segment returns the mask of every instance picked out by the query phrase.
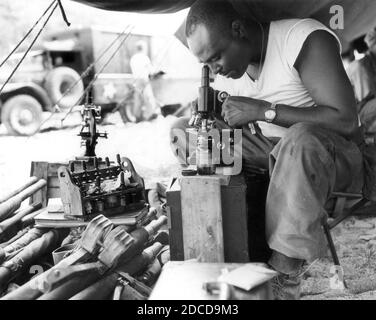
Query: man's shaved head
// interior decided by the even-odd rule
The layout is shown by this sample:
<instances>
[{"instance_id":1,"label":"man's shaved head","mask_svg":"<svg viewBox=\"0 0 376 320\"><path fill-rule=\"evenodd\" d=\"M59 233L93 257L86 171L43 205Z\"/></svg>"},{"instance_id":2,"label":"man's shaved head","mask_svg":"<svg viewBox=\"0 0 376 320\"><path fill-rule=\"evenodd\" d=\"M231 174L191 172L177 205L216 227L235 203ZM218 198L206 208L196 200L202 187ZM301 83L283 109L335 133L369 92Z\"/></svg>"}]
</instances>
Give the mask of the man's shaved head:
<instances>
[{"instance_id":1,"label":"man's shaved head","mask_svg":"<svg viewBox=\"0 0 376 320\"><path fill-rule=\"evenodd\" d=\"M187 16L186 31L187 43L192 53L198 58L199 62L206 64L211 68L212 72L230 78L236 79L241 77L246 71L249 64L260 60L261 52L261 41L262 37L260 27L251 19L246 20L235 10L230 2L225 0L197 0L192 6Z\"/></svg>"},{"instance_id":2,"label":"man's shaved head","mask_svg":"<svg viewBox=\"0 0 376 320\"><path fill-rule=\"evenodd\" d=\"M201 24L206 26L210 31L214 31L219 33L223 35L231 31L231 25L234 20L239 20L242 18L240 16L229 2L225 0L197 0L191 7L187 17L186 24L186 38L190 37L194 32L197 26Z\"/></svg>"}]
</instances>

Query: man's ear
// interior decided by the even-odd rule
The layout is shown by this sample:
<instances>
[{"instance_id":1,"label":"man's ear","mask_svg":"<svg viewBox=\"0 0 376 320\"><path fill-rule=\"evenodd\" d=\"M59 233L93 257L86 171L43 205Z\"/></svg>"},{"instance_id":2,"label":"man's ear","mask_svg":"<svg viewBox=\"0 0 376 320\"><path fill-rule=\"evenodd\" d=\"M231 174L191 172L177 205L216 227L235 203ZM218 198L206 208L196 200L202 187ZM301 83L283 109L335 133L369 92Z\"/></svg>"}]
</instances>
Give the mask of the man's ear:
<instances>
[{"instance_id":1,"label":"man's ear","mask_svg":"<svg viewBox=\"0 0 376 320\"><path fill-rule=\"evenodd\" d=\"M232 31L232 33L233 37L238 38L244 38L246 37L246 33L244 25L242 21L238 20L234 20L231 25Z\"/></svg>"}]
</instances>

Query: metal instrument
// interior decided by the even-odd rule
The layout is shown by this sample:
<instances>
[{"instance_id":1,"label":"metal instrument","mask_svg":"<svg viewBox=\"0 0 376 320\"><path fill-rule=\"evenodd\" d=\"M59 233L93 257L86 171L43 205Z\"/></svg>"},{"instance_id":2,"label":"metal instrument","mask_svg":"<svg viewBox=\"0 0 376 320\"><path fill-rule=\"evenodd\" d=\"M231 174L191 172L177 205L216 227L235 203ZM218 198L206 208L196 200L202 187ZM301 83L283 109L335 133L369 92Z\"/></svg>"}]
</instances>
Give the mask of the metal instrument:
<instances>
[{"instance_id":1,"label":"metal instrument","mask_svg":"<svg viewBox=\"0 0 376 320\"><path fill-rule=\"evenodd\" d=\"M60 183L61 196L64 212L66 216L80 218L90 218L96 215L101 214L108 216L125 213L131 211L139 210L145 207L146 201L144 181L136 172L131 161L127 158L117 155L117 159L115 163L106 158L105 164L99 165L99 160L94 156L94 165L91 169L87 169L89 164L84 160L79 162L75 161L71 162L69 168L63 166L58 169L58 175Z\"/></svg>"},{"instance_id":2,"label":"metal instrument","mask_svg":"<svg viewBox=\"0 0 376 320\"><path fill-rule=\"evenodd\" d=\"M101 118L101 108L102 107L90 104L85 104L82 108L81 113L83 120L81 129L78 135L81 136L81 144L86 147L84 157L94 157L96 156L95 152L95 148L97 143L97 138L108 138L107 133L105 132L101 132L97 131L97 126L96 128L97 123Z\"/></svg>"},{"instance_id":3,"label":"metal instrument","mask_svg":"<svg viewBox=\"0 0 376 320\"><path fill-rule=\"evenodd\" d=\"M218 130L217 140L210 134L215 132L213 129L217 129L216 122L216 118L220 117L222 105L225 100L229 95L227 92L214 90L210 85L209 67L205 65L202 69L201 85L199 89L199 93L197 103L194 107L191 119L189 121L189 126L193 127L197 132L196 162L198 175L211 175L216 173L216 166L225 166L222 160L221 151L226 144L233 145L233 129L229 127L227 130L229 131L229 141L224 141L223 130Z\"/></svg>"}]
</instances>

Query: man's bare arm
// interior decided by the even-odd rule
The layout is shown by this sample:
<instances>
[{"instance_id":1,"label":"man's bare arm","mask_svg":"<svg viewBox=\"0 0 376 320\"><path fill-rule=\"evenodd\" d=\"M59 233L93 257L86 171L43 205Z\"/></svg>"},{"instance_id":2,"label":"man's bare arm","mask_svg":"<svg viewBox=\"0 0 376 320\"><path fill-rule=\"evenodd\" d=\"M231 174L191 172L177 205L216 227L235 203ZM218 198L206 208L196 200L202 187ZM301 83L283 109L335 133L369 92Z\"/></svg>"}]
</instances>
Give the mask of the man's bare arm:
<instances>
[{"instance_id":1,"label":"man's bare arm","mask_svg":"<svg viewBox=\"0 0 376 320\"><path fill-rule=\"evenodd\" d=\"M312 33L306 40L300 53L294 65L300 76L304 85L315 102L316 107L299 108L278 104L277 110L278 115L274 123L281 126L288 127L299 122L309 122L318 124L335 131L344 136L349 136L355 132L358 126L355 98L351 84L344 69L338 50L338 45L334 37L327 32L319 30Z\"/></svg>"}]
</instances>

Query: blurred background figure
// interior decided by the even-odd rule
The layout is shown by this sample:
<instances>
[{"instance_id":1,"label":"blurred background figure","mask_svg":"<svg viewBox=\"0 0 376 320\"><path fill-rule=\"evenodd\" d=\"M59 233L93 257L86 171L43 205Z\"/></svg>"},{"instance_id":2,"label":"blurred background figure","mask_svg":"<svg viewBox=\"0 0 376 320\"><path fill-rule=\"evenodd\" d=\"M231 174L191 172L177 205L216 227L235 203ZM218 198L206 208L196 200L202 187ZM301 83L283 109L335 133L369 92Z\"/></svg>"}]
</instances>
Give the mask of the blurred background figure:
<instances>
[{"instance_id":1,"label":"blurred background figure","mask_svg":"<svg viewBox=\"0 0 376 320\"><path fill-rule=\"evenodd\" d=\"M359 60L355 60L348 65L347 72L353 86L357 103L358 113L361 121L365 129L366 137L369 143L376 143L376 27L373 27L366 35L364 40L368 48L363 58Z\"/></svg>"},{"instance_id":2,"label":"blurred background figure","mask_svg":"<svg viewBox=\"0 0 376 320\"><path fill-rule=\"evenodd\" d=\"M160 108L155 98L151 84L150 79L154 72L154 69L150 59L147 53L147 43L141 40L136 43L136 53L131 57L130 61L130 65L132 73L135 79L135 86L137 91L142 94L143 98L143 104L139 107L143 108L144 118L147 120L151 120L157 117L160 113Z\"/></svg>"}]
</instances>

